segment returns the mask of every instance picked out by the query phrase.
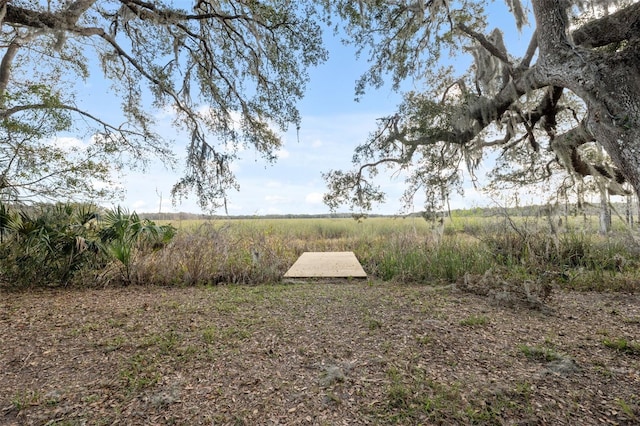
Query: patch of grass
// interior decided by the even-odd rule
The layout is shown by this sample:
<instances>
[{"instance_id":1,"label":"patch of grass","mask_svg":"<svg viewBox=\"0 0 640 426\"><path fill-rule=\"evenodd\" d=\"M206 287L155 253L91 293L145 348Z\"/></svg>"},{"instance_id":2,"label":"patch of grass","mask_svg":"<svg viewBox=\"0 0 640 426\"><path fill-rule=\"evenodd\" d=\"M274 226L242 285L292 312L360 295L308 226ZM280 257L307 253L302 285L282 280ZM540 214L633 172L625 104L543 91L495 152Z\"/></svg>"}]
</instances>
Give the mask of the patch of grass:
<instances>
[{"instance_id":1,"label":"patch of grass","mask_svg":"<svg viewBox=\"0 0 640 426\"><path fill-rule=\"evenodd\" d=\"M215 304L215 309L219 312L226 313L230 313L237 312L239 309L238 305L235 302L231 301L225 300Z\"/></svg>"},{"instance_id":2,"label":"patch of grass","mask_svg":"<svg viewBox=\"0 0 640 426\"><path fill-rule=\"evenodd\" d=\"M563 359L563 357L552 349L544 347L538 346L529 346L524 344L517 347L527 358L534 360L543 362L547 362L558 361Z\"/></svg>"},{"instance_id":3,"label":"patch of grass","mask_svg":"<svg viewBox=\"0 0 640 426\"><path fill-rule=\"evenodd\" d=\"M90 394L92 395L85 396L81 399L83 403L91 404L96 402L100 400L100 396L96 394Z\"/></svg>"},{"instance_id":4,"label":"patch of grass","mask_svg":"<svg viewBox=\"0 0 640 426\"><path fill-rule=\"evenodd\" d=\"M482 315L478 316L476 315L472 315L460 321L459 323L461 326L472 327L477 327L484 326L490 323L488 317Z\"/></svg>"},{"instance_id":5,"label":"patch of grass","mask_svg":"<svg viewBox=\"0 0 640 426\"><path fill-rule=\"evenodd\" d=\"M518 409L518 402L510 401L507 397L493 398L492 404L486 404L484 398L470 398L462 394L459 385L440 383L427 377L424 371L418 368L414 369L411 373L404 373L394 366L387 370L389 383L386 393L386 401L375 414L385 424L500 424L503 408Z\"/></svg>"},{"instance_id":6,"label":"patch of grass","mask_svg":"<svg viewBox=\"0 0 640 426\"><path fill-rule=\"evenodd\" d=\"M617 400L616 398L616 403L623 413L632 420L638 420L638 416L635 413L635 411L632 405L628 403L624 400L618 398Z\"/></svg>"},{"instance_id":7,"label":"patch of grass","mask_svg":"<svg viewBox=\"0 0 640 426\"><path fill-rule=\"evenodd\" d=\"M411 390L402 382L402 378L398 370L394 366L387 371L390 380L390 384L387 393L387 402L389 407L393 409L405 409L409 407L412 394Z\"/></svg>"},{"instance_id":8,"label":"patch of grass","mask_svg":"<svg viewBox=\"0 0 640 426\"><path fill-rule=\"evenodd\" d=\"M248 329L232 326L221 329L221 336L224 340L229 341L235 341L235 342L248 339L252 334Z\"/></svg>"},{"instance_id":9,"label":"patch of grass","mask_svg":"<svg viewBox=\"0 0 640 426\"><path fill-rule=\"evenodd\" d=\"M613 339L605 338L602 342L604 346L615 350L621 352L633 355L640 355L640 343L629 341L625 338L621 338Z\"/></svg>"},{"instance_id":10,"label":"patch of grass","mask_svg":"<svg viewBox=\"0 0 640 426\"><path fill-rule=\"evenodd\" d=\"M532 385L525 381L523 382L518 381L512 389L496 390L492 391L487 394L474 395L468 406L464 410L465 415L468 420L464 423L491 425L505 424L506 419L519 417L530 418L533 412L533 407L531 403L531 396L533 392Z\"/></svg>"},{"instance_id":11,"label":"patch of grass","mask_svg":"<svg viewBox=\"0 0 640 426\"><path fill-rule=\"evenodd\" d=\"M207 327L203 330L202 331L202 337L206 344L212 344L216 342L218 334L218 329L216 326L212 325L212 326Z\"/></svg>"},{"instance_id":12,"label":"patch of grass","mask_svg":"<svg viewBox=\"0 0 640 426\"><path fill-rule=\"evenodd\" d=\"M117 336L98 344L97 346L102 348L105 353L112 352L122 348L127 340L124 336Z\"/></svg>"},{"instance_id":13,"label":"patch of grass","mask_svg":"<svg viewBox=\"0 0 640 426\"><path fill-rule=\"evenodd\" d=\"M126 325L126 321L125 318L110 318L107 320L107 324L112 328L122 328Z\"/></svg>"},{"instance_id":14,"label":"patch of grass","mask_svg":"<svg viewBox=\"0 0 640 426\"><path fill-rule=\"evenodd\" d=\"M379 320L374 318L369 317L365 319L365 320L367 327L370 331L373 331L382 328L383 323Z\"/></svg>"},{"instance_id":15,"label":"patch of grass","mask_svg":"<svg viewBox=\"0 0 640 426\"><path fill-rule=\"evenodd\" d=\"M41 401L42 396L40 392L31 390L30 392L26 390L14 395L11 399L11 403L14 410L18 412L22 411L30 406L39 405Z\"/></svg>"},{"instance_id":16,"label":"patch of grass","mask_svg":"<svg viewBox=\"0 0 640 426\"><path fill-rule=\"evenodd\" d=\"M609 378L609 379L614 377L615 375L609 368L603 365L595 365L594 370L595 368L595 371L602 375L604 377Z\"/></svg>"},{"instance_id":17,"label":"patch of grass","mask_svg":"<svg viewBox=\"0 0 640 426\"><path fill-rule=\"evenodd\" d=\"M155 334L148 336L139 344L138 348L149 348L153 347L157 348L160 354L165 355L170 355L179 342L181 337L174 331L172 330L167 332Z\"/></svg>"},{"instance_id":18,"label":"patch of grass","mask_svg":"<svg viewBox=\"0 0 640 426\"><path fill-rule=\"evenodd\" d=\"M456 235L448 237L440 242L425 241L423 237L412 234L401 234L390 239L376 240L367 250L369 254L361 257L367 258L368 262L363 263L372 273L384 280L393 280L399 282L426 282L431 283L440 281L455 282L457 278L467 272L475 272L479 273L489 268L491 264L491 258L486 250L479 250L480 245L476 242L468 241L462 241Z\"/></svg>"},{"instance_id":19,"label":"patch of grass","mask_svg":"<svg viewBox=\"0 0 640 426\"><path fill-rule=\"evenodd\" d=\"M157 364L151 355L139 353L133 356L127 361L127 365L120 371L119 375L124 384L125 389L128 395L136 394L145 389L153 386L158 383L161 377Z\"/></svg>"},{"instance_id":20,"label":"patch of grass","mask_svg":"<svg viewBox=\"0 0 640 426\"><path fill-rule=\"evenodd\" d=\"M433 341L432 337L425 335L421 335L423 336L416 336L416 342L420 345L424 346L429 344Z\"/></svg>"},{"instance_id":21,"label":"patch of grass","mask_svg":"<svg viewBox=\"0 0 640 426\"><path fill-rule=\"evenodd\" d=\"M206 328L202 329L201 334L202 338L206 344L211 345L218 343L219 344L234 347L238 345L242 341L250 338L252 334L250 330L242 324L232 326L222 327L214 325L207 326Z\"/></svg>"},{"instance_id":22,"label":"patch of grass","mask_svg":"<svg viewBox=\"0 0 640 426\"><path fill-rule=\"evenodd\" d=\"M91 322L89 322L73 330L70 334L72 337L76 337L80 335L88 334L88 333L100 330L101 326L97 323Z\"/></svg>"},{"instance_id":23,"label":"patch of grass","mask_svg":"<svg viewBox=\"0 0 640 426\"><path fill-rule=\"evenodd\" d=\"M466 240L457 236L453 236L445 239L438 245L432 256L430 267L430 278L444 280L448 282L455 282L458 278L466 273L480 273L490 268L492 264L491 254L483 249L479 243L472 241Z\"/></svg>"},{"instance_id":24,"label":"patch of grass","mask_svg":"<svg viewBox=\"0 0 640 426\"><path fill-rule=\"evenodd\" d=\"M514 391L515 393L524 397L528 399L530 398L533 391L532 386L529 382L525 381L521 382L517 382Z\"/></svg>"}]
</instances>

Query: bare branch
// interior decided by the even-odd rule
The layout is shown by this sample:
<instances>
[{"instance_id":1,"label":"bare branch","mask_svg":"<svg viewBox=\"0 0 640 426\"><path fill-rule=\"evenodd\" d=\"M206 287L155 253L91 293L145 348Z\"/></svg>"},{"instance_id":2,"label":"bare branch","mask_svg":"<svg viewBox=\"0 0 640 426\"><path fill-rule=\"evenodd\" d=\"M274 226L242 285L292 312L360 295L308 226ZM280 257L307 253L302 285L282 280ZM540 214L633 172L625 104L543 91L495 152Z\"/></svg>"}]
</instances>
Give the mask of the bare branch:
<instances>
[{"instance_id":1,"label":"bare branch","mask_svg":"<svg viewBox=\"0 0 640 426\"><path fill-rule=\"evenodd\" d=\"M7 48L0 64L0 99L4 98L11 76L11 69L13 61L20 48L25 44L29 42L41 34L39 31L31 31L23 36L15 36Z\"/></svg>"},{"instance_id":2,"label":"bare branch","mask_svg":"<svg viewBox=\"0 0 640 426\"><path fill-rule=\"evenodd\" d=\"M523 58L517 68L518 70L522 70L526 69L530 67L531 60L532 60L538 48L537 28L533 33L533 34L531 39L524 57Z\"/></svg>"},{"instance_id":3,"label":"bare branch","mask_svg":"<svg viewBox=\"0 0 640 426\"><path fill-rule=\"evenodd\" d=\"M11 65L21 45L14 40L10 44L7 48L0 64L0 99L4 98L5 93L8 86L11 74Z\"/></svg>"}]
</instances>

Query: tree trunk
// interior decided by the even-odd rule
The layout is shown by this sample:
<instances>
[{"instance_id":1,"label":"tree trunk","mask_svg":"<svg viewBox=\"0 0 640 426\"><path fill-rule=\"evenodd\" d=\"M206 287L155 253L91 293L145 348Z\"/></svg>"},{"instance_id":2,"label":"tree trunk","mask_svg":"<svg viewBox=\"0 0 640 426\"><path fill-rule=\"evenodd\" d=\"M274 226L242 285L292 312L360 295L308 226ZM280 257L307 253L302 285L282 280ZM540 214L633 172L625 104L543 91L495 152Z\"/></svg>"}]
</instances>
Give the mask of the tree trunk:
<instances>
[{"instance_id":1,"label":"tree trunk","mask_svg":"<svg viewBox=\"0 0 640 426\"><path fill-rule=\"evenodd\" d=\"M611 228L611 208L607 191L603 188L601 188L600 193L600 203L599 226L599 230L600 234L606 235L610 232Z\"/></svg>"},{"instance_id":2,"label":"tree trunk","mask_svg":"<svg viewBox=\"0 0 640 426\"><path fill-rule=\"evenodd\" d=\"M539 55L539 73L549 84L567 88L582 98L587 107L586 128L605 149L626 180L633 186L636 194L640 195L640 95L640 40L632 37L621 51L611 53L582 48L573 44L567 35L567 18L562 3L555 0L534 0L533 5L538 27L546 30L538 32ZM636 15L630 14L629 20ZM623 14L618 19L625 19Z\"/></svg>"},{"instance_id":3,"label":"tree trunk","mask_svg":"<svg viewBox=\"0 0 640 426\"><path fill-rule=\"evenodd\" d=\"M632 195L628 195L627 197L626 195L626 218L627 224L632 230L634 226L634 215L633 208L634 204L633 201L633 197Z\"/></svg>"}]
</instances>

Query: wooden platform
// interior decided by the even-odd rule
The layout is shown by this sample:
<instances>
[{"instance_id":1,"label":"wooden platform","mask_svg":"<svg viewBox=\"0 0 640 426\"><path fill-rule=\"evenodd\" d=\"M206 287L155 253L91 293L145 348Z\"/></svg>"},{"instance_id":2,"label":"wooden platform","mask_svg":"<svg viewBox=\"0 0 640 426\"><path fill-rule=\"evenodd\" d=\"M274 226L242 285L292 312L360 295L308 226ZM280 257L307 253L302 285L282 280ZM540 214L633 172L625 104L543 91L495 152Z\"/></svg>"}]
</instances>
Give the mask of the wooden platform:
<instances>
[{"instance_id":1,"label":"wooden platform","mask_svg":"<svg viewBox=\"0 0 640 426\"><path fill-rule=\"evenodd\" d=\"M367 275L353 252L304 252L284 275L284 278L366 278Z\"/></svg>"}]
</instances>

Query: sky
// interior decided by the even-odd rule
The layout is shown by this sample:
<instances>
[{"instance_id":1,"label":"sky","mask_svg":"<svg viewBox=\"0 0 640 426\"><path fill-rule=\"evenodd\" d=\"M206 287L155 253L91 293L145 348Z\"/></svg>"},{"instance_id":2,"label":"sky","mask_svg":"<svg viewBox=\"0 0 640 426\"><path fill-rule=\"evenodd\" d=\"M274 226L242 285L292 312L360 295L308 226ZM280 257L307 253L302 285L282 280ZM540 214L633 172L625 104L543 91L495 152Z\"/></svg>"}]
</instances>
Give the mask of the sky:
<instances>
[{"instance_id":1,"label":"sky","mask_svg":"<svg viewBox=\"0 0 640 426\"><path fill-rule=\"evenodd\" d=\"M344 46L329 30L325 35L325 41L330 54L328 61L310 71L310 79L304 99L298 104L302 119L301 127L298 133L293 129L283 135L284 146L278 153L278 161L273 164L267 163L251 150L242 151L241 158L231 166L240 186L240 192L230 191L228 199L227 214L253 216L279 214L328 214L330 209L321 201L326 186L321 174L332 169L349 170L354 148L365 140L376 127L376 119L394 113L401 100L401 95L392 91L389 84L378 90L369 89L358 103L354 99L355 82L366 69L366 60L356 60L354 47ZM170 196L171 189L181 173L179 161L178 170L172 171L157 163L152 164L145 172L128 172L123 181L126 191L124 198L103 203L107 205L119 205L138 212L175 212L210 213L201 211L194 196L174 205ZM402 178L382 175L378 181L387 193L387 202L375 207L371 213L393 215L422 210L422 199L418 196L411 211L402 210L400 199L403 188ZM96 69L78 96L89 96L92 102L100 103L103 110L119 108L119 102L112 96L106 96L107 86L100 79L100 71ZM466 187L464 197L455 195L451 200L451 208L467 208L490 205L491 200L473 188L470 182ZM498 25L513 28L513 17L506 12L502 3L501 13L489 15ZM180 138L162 118L159 111L159 132L169 139ZM528 34L515 34L517 41L525 47L529 40ZM214 213L226 214L223 208ZM411 90L411 82L403 87ZM175 150L179 156L185 153ZM339 212L347 212L346 207Z\"/></svg>"}]
</instances>

